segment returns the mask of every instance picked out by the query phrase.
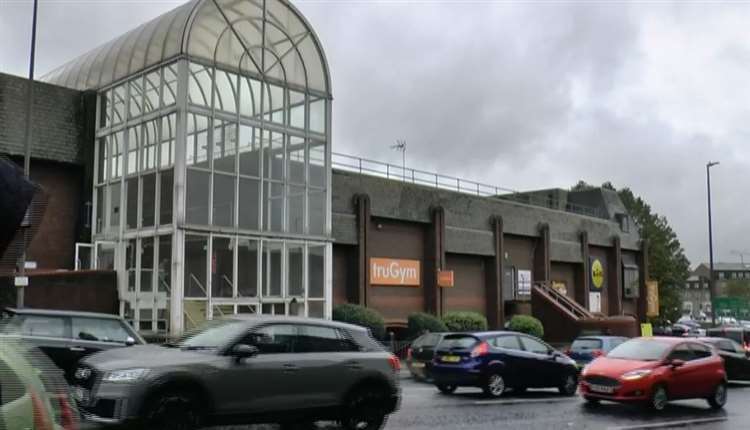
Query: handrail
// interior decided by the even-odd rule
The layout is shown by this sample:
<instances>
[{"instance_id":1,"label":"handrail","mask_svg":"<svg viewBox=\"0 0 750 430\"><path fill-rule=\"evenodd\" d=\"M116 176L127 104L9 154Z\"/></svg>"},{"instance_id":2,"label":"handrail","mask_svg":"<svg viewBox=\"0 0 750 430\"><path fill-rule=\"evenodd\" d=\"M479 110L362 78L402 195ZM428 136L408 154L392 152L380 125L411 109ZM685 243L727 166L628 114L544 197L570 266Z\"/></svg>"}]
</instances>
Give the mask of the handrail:
<instances>
[{"instance_id":1,"label":"handrail","mask_svg":"<svg viewBox=\"0 0 750 430\"><path fill-rule=\"evenodd\" d=\"M536 283L533 287L544 294L550 299L556 302L577 318L593 318L593 314L577 302L556 290L545 283Z\"/></svg>"},{"instance_id":2,"label":"handrail","mask_svg":"<svg viewBox=\"0 0 750 430\"><path fill-rule=\"evenodd\" d=\"M425 186L479 196L511 201L594 217L608 219L607 214L600 208L581 205L553 198L545 198L504 187L477 182L456 177L382 162L340 153L332 153L332 167L341 170L359 174L385 178Z\"/></svg>"}]
</instances>

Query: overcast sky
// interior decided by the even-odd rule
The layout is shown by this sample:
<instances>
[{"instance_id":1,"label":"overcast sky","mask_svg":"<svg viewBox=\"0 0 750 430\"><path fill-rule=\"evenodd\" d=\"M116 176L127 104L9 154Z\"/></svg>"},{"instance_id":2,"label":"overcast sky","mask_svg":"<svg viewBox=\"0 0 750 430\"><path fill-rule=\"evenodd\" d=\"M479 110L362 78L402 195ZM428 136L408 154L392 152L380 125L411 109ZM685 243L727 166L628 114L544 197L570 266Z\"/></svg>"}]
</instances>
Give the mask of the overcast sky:
<instances>
[{"instance_id":1,"label":"overcast sky","mask_svg":"<svg viewBox=\"0 0 750 430\"><path fill-rule=\"evenodd\" d=\"M712 170L716 261L740 261L731 250L750 250L748 227L750 179L750 40L747 36L750 4L595 3L468 1L296 1L321 38L331 69L334 99L334 151L400 164L401 155L388 148L397 139L408 140L407 165L520 190L571 186L581 179L597 184L610 180L618 187L628 186L670 220L693 265L708 258L705 163L710 159L722 162ZM37 76L182 3L178 1L112 0L41 0L37 52ZM27 75L32 0L0 0L0 72Z\"/></svg>"}]
</instances>

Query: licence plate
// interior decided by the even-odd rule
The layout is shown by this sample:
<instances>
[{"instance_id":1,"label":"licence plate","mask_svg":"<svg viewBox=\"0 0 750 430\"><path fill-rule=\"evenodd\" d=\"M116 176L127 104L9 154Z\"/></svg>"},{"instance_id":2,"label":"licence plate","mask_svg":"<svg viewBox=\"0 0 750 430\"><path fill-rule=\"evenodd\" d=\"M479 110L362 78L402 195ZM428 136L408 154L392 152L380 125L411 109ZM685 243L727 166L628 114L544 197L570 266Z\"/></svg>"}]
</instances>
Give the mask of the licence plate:
<instances>
[{"instance_id":1,"label":"licence plate","mask_svg":"<svg viewBox=\"0 0 750 430\"><path fill-rule=\"evenodd\" d=\"M442 356L441 359L444 362L452 363L456 363L460 362L460 356L450 355L445 355L447 356Z\"/></svg>"},{"instance_id":2,"label":"licence plate","mask_svg":"<svg viewBox=\"0 0 750 430\"><path fill-rule=\"evenodd\" d=\"M589 385L590 390L594 392L605 393L609 394L614 393L615 389L616 388L612 387L600 385L590 384L592 385Z\"/></svg>"},{"instance_id":3,"label":"licence plate","mask_svg":"<svg viewBox=\"0 0 750 430\"><path fill-rule=\"evenodd\" d=\"M425 364L421 362L413 362L412 365L412 367L417 368L424 368L425 366Z\"/></svg>"}]
</instances>

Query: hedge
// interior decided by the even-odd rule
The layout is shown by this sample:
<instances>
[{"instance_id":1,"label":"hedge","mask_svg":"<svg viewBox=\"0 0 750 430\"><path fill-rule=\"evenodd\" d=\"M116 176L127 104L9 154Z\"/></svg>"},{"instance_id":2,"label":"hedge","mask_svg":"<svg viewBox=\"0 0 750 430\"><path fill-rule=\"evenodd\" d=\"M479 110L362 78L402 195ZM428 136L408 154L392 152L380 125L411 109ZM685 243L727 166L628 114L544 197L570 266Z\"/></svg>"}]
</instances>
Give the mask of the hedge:
<instances>
[{"instance_id":1,"label":"hedge","mask_svg":"<svg viewBox=\"0 0 750 430\"><path fill-rule=\"evenodd\" d=\"M381 340L385 338L386 329L383 317L377 312L371 309L357 305L351 304L342 304L333 308L333 320L339 321L361 326L369 329L374 337Z\"/></svg>"},{"instance_id":2,"label":"hedge","mask_svg":"<svg viewBox=\"0 0 750 430\"><path fill-rule=\"evenodd\" d=\"M449 331L459 332L460 331L482 331L487 330L488 325L487 320L484 316L476 312L468 311L453 311L445 314L442 319Z\"/></svg>"},{"instance_id":3,"label":"hedge","mask_svg":"<svg viewBox=\"0 0 750 430\"><path fill-rule=\"evenodd\" d=\"M525 315L514 315L509 322L508 329L510 330L528 334L540 338L544 337L544 329L542 323L537 319L531 316Z\"/></svg>"},{"instance_id":4,"label":"hedge","mask_svg":"<svg viewBox=\"0 0 750 430\"><path fill-rule=\"evenodd\" d=\"M444 332L448 331L445 323L433 315L420 312L409 315L408 320L408 334L410 338L415 338L427 332Z\"/></svg>"}]
</instances>

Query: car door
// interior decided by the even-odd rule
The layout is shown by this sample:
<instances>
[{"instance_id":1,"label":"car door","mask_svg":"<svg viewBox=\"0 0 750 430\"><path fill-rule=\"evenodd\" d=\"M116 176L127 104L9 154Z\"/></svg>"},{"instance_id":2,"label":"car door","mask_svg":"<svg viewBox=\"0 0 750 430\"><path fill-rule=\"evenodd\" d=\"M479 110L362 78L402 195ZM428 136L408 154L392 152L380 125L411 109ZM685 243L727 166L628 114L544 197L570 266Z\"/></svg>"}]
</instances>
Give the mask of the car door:
<instances>
[{"instance_id":1,"label":"car door","mask_svg":"<svg viewBox=\"0 0 750 430\"><path fill-rule=\"evenodd\" d=\"M562 378L561 373L558 378L556 357L550 353L551 348L538 340L528 336L523 335L518 337L525 352L523 356L523 366L530 381L533 385L528 385L531 387L542 387L555 386L559 385Z\"/></svg>"},{"instance_id":2,"label":"car door","mask_svg":"<svg viewBox=\"0 0 750 430\"><path fill-rule=\"evenodd\" d=\"M507 385L514 387L525 387L529 386L524 366L526 358L517 335L503 335L487 340L492 348L493 355L497 355L500 360L505 364L505 371L504 375Z\"/></svg>"},{"instance_id":3,"label":"car door","mask_svg":"<svg viewBox=\"0 0 750 430\"><path fill-rule=\"evenodd\" d=\"M744 353L740 354L735 350L734 342L728 339L717 339L714 344L723 360L724 360L725 370L727 374L727 378L731 380L742 379L744 378L746 357Z\"/></svg>"},{"instance_id":4,"label":"car door","mask_svg":"<svg viewBox=\"0 0 750 430\"><path fill-rule=\"evenodd\" d=\"M689 363L689 371L687 374L687 382L690 388L689 397L705 397L711 395L714 390L716 382L716 375L715 371L718 366L718 361L713 350L710 346L695 342L689 342L688 344L693 353L693 358Z\"/></svg>"},{"instance_id":5,"label":"car door","mask_svg":"<svg viewBox=\"0 0 750 430\"><path fill-rule=\"evenodd\" d=\"M689 398L694 390L692 386L696 374L698 374L700 369L700 363L696 362L694 353L687 343L682 343L675 346L668 355L666 361L668 366L672 360L680 360L685 363L678 367L673 367L669 369L667 386L667 390L670 398Z\"/></svg>"},{"instance_id":6,"label":"car door","mask_svg":"<svg viewBox=\"0 0 750 430\"><path fill-rule=\"evenodd\" d=\"M64 371L69 381L75 369L76 361L75 351L71 350L70 335L70 323L69 318L57 315L19 314L15 322L24 340L37 347L48 356L57 367Z\"/></svg>"}]
</instances>

